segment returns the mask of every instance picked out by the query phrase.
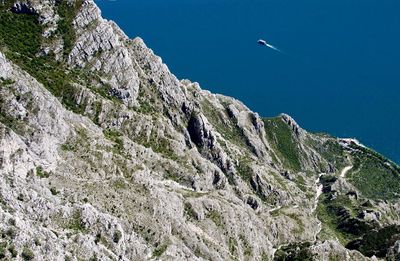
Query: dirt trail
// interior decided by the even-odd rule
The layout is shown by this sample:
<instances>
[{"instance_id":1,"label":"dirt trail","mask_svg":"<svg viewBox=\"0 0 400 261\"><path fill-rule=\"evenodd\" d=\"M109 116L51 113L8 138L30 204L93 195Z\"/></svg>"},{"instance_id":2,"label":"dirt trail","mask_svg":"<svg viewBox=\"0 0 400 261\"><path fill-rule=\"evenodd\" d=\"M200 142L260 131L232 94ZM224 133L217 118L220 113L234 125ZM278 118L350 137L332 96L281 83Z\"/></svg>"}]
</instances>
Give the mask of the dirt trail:
<instances>
[{"instance_id":1,"label":"dirt trail","mask_svg":"<svg viewBox=\"0 0 400 261\"><path fill-rule=\"evenodd\" d=\"M345 176L348 172L349 171L353 168L352 164L351 166L347 166L344 168L343 169L341 172L340 177L344 178Z\"/></svg>"}]
</instances>

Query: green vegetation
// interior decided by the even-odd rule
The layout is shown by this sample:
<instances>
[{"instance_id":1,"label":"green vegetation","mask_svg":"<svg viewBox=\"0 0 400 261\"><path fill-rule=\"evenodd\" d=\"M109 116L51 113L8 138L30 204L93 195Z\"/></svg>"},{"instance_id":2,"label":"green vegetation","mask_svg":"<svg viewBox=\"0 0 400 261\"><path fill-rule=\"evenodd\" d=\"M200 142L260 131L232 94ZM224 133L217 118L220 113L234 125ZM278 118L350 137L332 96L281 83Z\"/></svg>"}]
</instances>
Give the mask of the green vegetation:
<instances>
[{"instance_id":1,"label":"green vegetation","mask_svg":"<svg viewBox=\"0 0 400 261\"><path fill-rule=\"evenodd\" d=\"M24 260L26 261L33 260L35 256L34 255L33 251L27 247L24 247L22 252L21 255L23 259Z\"/></svg>"},{"instance_id":2,"label":"green vegetation","mask_svg":"<svg viewBox=\"0 0 400 261\"><path fill-rule=\"evenodd\" d=\"M76 131L77 135L74 137L69 138L66 143L62 144L60 147L62 150L67 151L76 152L83 148L87 148L89 145L89 138L86 129L82 128L77 128Z\"/></svg>"},{"instance_id":3,"label":"green vegetation","mask_svg":"<svg viewBox=\"0 0 400 261\"><path fill-rule=\"evenodd\" d=\"M208 218L211 219L216 225L216 226L220 227L223 226L223 219L221 215L217 211L213 210L210 211L205 215L207 219Z\"/></svg>"},{"instance_id":4,"label":"green vegetation","mask_svg":"<svg viewBox=\"0 0 400 261\"><path fill-rule=\"evenodd\" d=\"M151 148L154 152L161 154L164 157L175 161L179 160L179 158L176 154L171 143L171 140L165 137L159 137L157 136L152 132L148 138L145 133L140 134L140 135L132 140L142 145L147 148Z\"/></svg>"},{"instance_id":5,"label":"green vegetation","mask_svg":"<svg viewBox=\"0 0 400 261\"><path fill-rule=\"evenodd\" d=\"M219 133L228 141L234 144L248 149L252 151L248 144L247 138L245 137L241 128L239 128L235 119L231 117L228 117L227 111L223 112L213 107L213 105L207 100L203 100L201 104L202 109L204 114L208 120L213 126L216 130Z\"/></svg>"},{"instance_id":6,"label":"green vegetation","mask_svg":"<svg viewBox=\"0 0 400 261\"><path fill-rule=\"evenodd\" d=\"M122 133L119 131L117 130L107 129L103 131L105 137L110 140L114 142L114 152L121 154L122 154L124 148L123 144Z\"/></svg>"},{"instance_id":7,"label":"green vegetation","mask_svg":"<svg viewBox=\"0 0 400 261\"><path fill-rule=\"evenodd\" d=\"M276 261L310 261L314 260L313 254L311 253L310 249L311 243L307 242L303 242L305 243L294 243L287 246L284 246L277 250L275 254L274 259Z\"/></svg>"},{"instance_id":8,"label":"green vegetation","mask_svg":"<svg viewBox=\"0 0 400 261\"><path fill-rule=\"evenodd\" d=\"M362 204L362 200L357 197L350 198L351 192L347 193L350 195L335 195L331 188L332 184L336 181L336 177L329 175L325 175L321 177L321 182L323 186L323 193L320 198L320 203L317 209L317 214L323 225L320 235L320 239L332 239L336 238L349 249L356 249L365 255L370 257L375 254L378 257L385 257L388 253L389 248L400 238L400 226L391 226L383 227L375 221L368 221L358 218L363 211L369 211L374 206L368 201Z\"/></svg>"},{"instance_id":9,"label":"green vegetation","mask_svg":"<svg viewBox=\"0 0 400 261\"><path fill-rule=\"evenodd\" d=\"M16 258L18 254L17 249L16 251L15 244L14 246L13 244L9 246L8 249L8 250L13 258Z\"/></svg>"},{"instance_id":10,"label":"green vegetation","mask_svg":"<svg viewBox=\"0 0 400 261\"><path fill-rule=\"evenodd\" d=\"M113 182L113 187L116 189L125 189L127 188L127 184L125 183L124 179L117 179L117 180Z\"/></svg>"},{"instance_id":11,"label":"green vegetation","mask_svg":"<svg viewBox=\"0 0 400 261\"><path fill-rule=\"evenodd\" d=\"M356 151L352 153L353 159L354 161L353 168L347 176L348 180L361 192L363 196L372 199L377 200L381 199L386 200L398 199L400 194L400 170L398 166L390 162L378 154L368 149L367 149L358 146Z\"/></svg>"},{"instance_id":12,"label":"green vegetation","mask_svg":"<svg viewBox=\"0 0 400 261\"><path fill-rule=\"evenodd\" d=\"M184 212L187 217L192 218L196 218L196 217L191 204L189 202L185 202L184 207Z\"/></svg>"},{"instance_id":13,"label":"green vegetation","mask_svg":"<svg viewBox=\"0 0 400 261\"><path fill-rule=\"evenodd\" d=\"M306 193L309 192L309 188L308 188L305 180L303 176L299 174L295 176L295 182L299 189Z\"/></svg>"},{"instance_id":14,"label":"green vegetation","mask_svg":"<svg viewBox=\"0 0 400 261\"><path fill-rule=\"evenodd\" d=\"M229 240L229 250L232 255L235 256L237 255L237 251L238 245L237 240L234 238L230 237Z\"/></svg>"},{"instance_id":15,"label":"green vegetation","mask_svg":"<svg viewBox=\"0 0 400 261\"><path fill-rule=\"evenodd\" d=\"M69 1L56 1L57 6L57 10L61 20L58 21L57 33L61 35L64 43L64 55L68 55L72 49L75 42L76 38L75 32L72 25L73 20L82 5L83 1L79 0L77 1L73 1L71 5Z\"/></svg>"},{"instance_id":16,"label":"green vegetation","mask_svg":"<svg viewBox=\"0 0 400 261\"><path fill-rule=\"evenodd\" d=\"M334 176L330 175L323 175L320 179L321 183L323 186L323 193L320 197L320 203L317 208L317 215L323 224L323 225L320 237L332 238L336 238L344 245L374 228L376 224L373 222L368 222L357 218L358 214L365 208L357 199L352 199L347 195L339 195L333 196L331 189L332 184L338 179Z\"/></svg>"},{"instance_id":17,"label":"green vegetation","mask_svg":"<svg viewBox=\"0 0 400 261\"><path fill-rule=\"evenodd\" d=\"M85 232L86 230L86 229L82 220L81 213L82 212L76 211L75 212L69 221L67 225L67 228L75 231L81 232Z\"/></svg>"},{"instance_id":18,"label":"green vegetation","mask_svg":"<svg viewBox=\"0 0 400 261\"><path fill-rule=\"evenodd\" d=\"M7 110L6 106L7 106L4 102L4 101L0 93L0 122L4 124L6 126L11 129L16 133L20 135L28 134L31 130L27 123L23 120L17 119L9 115L5 110Z\"/></svg>"},{"instance_id":19,"label":"green vegetation","mask_svg":"<svg viewBox=\"0 0 400 261\"><path fill-rule=\"evenodd\" d=\"M0 77L0 86L5 86L10 85L15 83L13 80L9 79L5 79L2 77Z\"/></svg>"},{"instance_id":20,"label":"green vegetation","mask_svg":"<svg viewBox=\"0 0 400 261\"><path fill-rule=\"evenodd\" d=\"M269 261L269 257L268 256L264 251L261 256L261 261Z\"/></svg>"},{"instance_id":21,"label":"green vegetation","mask_svg":"<svg viewBox=\"0 0 400 261\"><path fill-rule=\"evenodd\" d=\"M51 173L44 171L42 166L38 166L36 169L36 175L40 178L47 178L51 175L49 174Z\"/></svg>"},{"instance_id":22,"label":"green vegetation","mask_svg":"<svg viewBox=\"0 0 400 261\"><path fill-rule=\"evenodd\" d=\"M6 252L7 242L0 242L0 259L1 259L5 258L6 254Z\"/></svg>"},{"instance_id":23,"label":"green vegetation","mask_svg":"<svg viewBox=\"0 0 400 261\"><path fill-rule=\"evenodd\" d=\"M122 233L118 230L116 230L113 235L113 242L117 244L118 244L122 237Z\"/></svg>"},{"instance_id":24,"label":"green vegetation","mask_svg":"<svg viewBox=\"0 0 400 261\"><path fill-rule=\"evenodd\" d=\"M299 216L293 213L286 213L284 214L293 220L294 220L297 225L297 229L296 227L292 232L293 232L298 235L304 233L305 230L303 222Z\"/></svg>"},{"instance_id":25,"label":"green vegetation","mask_svg":"<svg viewBox=\"0 0 400 261\"><path fill-rule=\"evenodd\" d=\"M243 253L246 256L251 256L252 254L252 249L250 244L247 239L246 239L244 235L239 235L239 238L242 243Z\"/></svg>"},{"instance_id":26,"label":"green vegetation","mask_svg":"<svg viewBox=\"0 0 400 261\"><path fill-rule=\"evenodd\" d=\"M78 149L76 145L77 144L75 144L72 142L68 141L60 146L62 150L67 151L76 152Z\"/></svg>"},{"instance_id":27,"label":"green vegetation","mask_svg":"<svg viewBox=\"0 0 400 261\"><path fill-rule=\"evenodd\" d=\"M387 256L389 248L393 246L397 240L400 240L400 226L396 225L392 225L380 229L372 230L367 231L365 235L360 239L355 240L349 243L346 247L350 249L354 249L359 251L370 258L374 255L379 258L383 258Z\"/></svg>"},{"instance_id":28,"label":"green vegetation","mask_svg":"<svg viewBox=\"0 0 400 261\"><path fill-rule=\"evenodd\" d=\"M30 56L37 53L40 47L41 41L42 28L39 24L38 19L38 15L28 14L16 14L12 13L9 9L13 1L6 1L5 5L0 3L0 46L7 46L9 53L17 53L23 56Z\"/></svg>"},{"instance_id":29,"label":"green vegetation","mask_svg":"<svg viewBox=\"0 0 400 261\"><path fill-rule=\"evenodd\" d=\"M341 169L346 166L346 156L343 148L336 139L332 138L323 142L323 143L309 139L308 142L326 161L332 164L335 168L340 170Z\"/></svg>"},{"instance_id":30,"label":"green vegetation","mask_svg":"<svg viewBox=\"0 0 400 261\"><path fill-rule=\"evenodd\" d=\"M10 11L10 3L13 1L7 1L7 5L0 4L0 47L8 58L18 65L45 86L55 97L59 98L66 108L76 113L84 114L87 105L85 100L78 100L82 88L75 83L82 84L94 92L105 98L115 101L117 99L109 94L110 86L107 84L103 84L99 87L92 87L93 81L101 82L99 77L94 73L84 69L70 69L66 63L62 61L56 61L54 53L42 54L39 55L41 44L58 36L62 37L64 41L64 55L67 55L71 50L75 41L75 32L72 26L72 22L78 11L83 1L79 0L72 3L71 7L68 1L57 1L57 8L60 18L56 34L48 39L42 38L43 28L38 21L38 15L32 14L16 14ZM96 122L96 117L99 113L98 108L98 104L95 104L96 108L94 117ZM4 79L1 84L4 85Z\"/></svg>"},{"instance_id":31,"label":"green vegetation","mask_svg":"<svg viewBox=\"0 0 400 261\"><path fill-rule=\"evenodd\" d=\"M88 260L91 261L97 261L100 259L98 259L96 254L92 254L94 255Z\"/></svg>"},{"instance_id":32,"label":"green vegetation","mask_svg":"<svg viewBox=\"0 0 400 261\"><path fill-rule=\"evenodd\" d=\"M336 238L343 244L345 244L351 240L349 235L344 234L339 231L338 228L340 221L340 217L335 214L334 209L333 209L329 207L326 203L320 203L317 208L317 214L318 218L322 223L322 228L319 237L324 240L327 239L336 239ZM324 201L326 200L322 197L326 197L323 195L321 195L320 199Z\"/></svg>"},{"instance_id":33,"label":"green vegetation","mask_svg":"<svg viewBox=\"0 0 400 261\"><path fill-rule=\"evenodd\" d=\"M163 244L159 246L153 251L153 252L152 256L155 257L160 257L166 250L168 248L168 244Z\"/></svg>"},{"instance_id":34,"label":"green vegetation","mask_svg":"<svg viewBox=\"0 0 400 261\"><path fill-rule=\"evenodd\" d=\"M296 144L292 131L289 126L285 123L281 117L274 118L263 118L267 138L277 155L283 163L285 167L294 171L301 171L300 155L300 151Z\"/></svg>"},{"instance_id":35,"label":"green vegetation","mask_svg":"<svg viewBox=\"0 0 400 261\"><path fill-rule=\"evenodd\" d=\"M75 96L78 89L70 83L71 77L67 72L66 66L61 63L56 61L54 56L50 54L49 55L37 56L41 46L43 29L38 20L38 15L30 14L15 14L3 7L0 11L0 46L7 47L5 52L6 56L17 64L40 82L57 97L60 97L65 106L75 112L82 112L84 109L75 102Z\"/></svg>"},{"instance_id":36,"label":"green vegetation","mask_svg":"<svg viewBox=\"0 0 400 261\"><path fill-rule=\"evenodd\" d=\"M273 192L268 199L265 195L258 184L253 175L253 170L250 165L252 161L249 157L244 157L239 160L237 165L235 165L238 174L242 179L243 180L248 183L258 197L263 201L268 203L272 203L274 201L273 196ZM235 183L234 182L232 178L233 177L228 176L228 182L231 184Z\"/></svg>"},{"instance_id":37,"label":"green vegetation","mask_svg":"<svg viewBox=\"0 0 400 261\"><path fill-rule=\"evenodd\" d=\"M184 184L188 181L190 185L190 181L183 175L178 172L179 171L168 169L166 168L164 171L164 175L163 175L165 179L169 179L174 181L180 184Z\"/></svg>"},{"instance_id":38,"label":"green vegetation","mask_svg":"<svg viewBox=\"0 0 400 261\"><path fill-rule=\"evenodd\" d=\"M251 160L248 158L242 158L238 163L236 166L236 170L237 170L239 176L245 181L249 183L251 182L252 176L253 171L250 166Z\"/></svg>"}]
</instances>

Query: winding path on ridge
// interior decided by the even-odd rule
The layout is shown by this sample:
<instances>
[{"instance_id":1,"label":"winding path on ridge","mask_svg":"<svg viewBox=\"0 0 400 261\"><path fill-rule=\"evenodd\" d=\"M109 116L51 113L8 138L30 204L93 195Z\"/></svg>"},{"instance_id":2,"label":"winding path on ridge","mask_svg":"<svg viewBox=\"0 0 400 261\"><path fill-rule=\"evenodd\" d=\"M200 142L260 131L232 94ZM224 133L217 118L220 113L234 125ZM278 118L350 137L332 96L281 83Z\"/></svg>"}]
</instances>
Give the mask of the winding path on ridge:
<instances>
[{"instance_id":1,"label":"winding path on ridge","mask_svg":"<svg viewBox=\"0 0 400 261\"><path fill-rule=\"evenodd\" d=\"M316 192L314 200L314 205L312 209L311 209L313 214L315 212L317 208L319 203L319 199L323 192L323 186L320 181L321 176L325 174L326 173L320 173L315 181L315 190ZM344 167L341 171L340 176L341 178L345 178L346 174L353 168L353 165L351 165ZM318 222L318 230L315 234L315 237L313 242L316 242L318 239L318 234L321 232L322 228L322 223L319 219ZM273 248L273 256L275 256L276 251L284 247L289 245L289 243L285 244L283 244L278 246L277 248ZM269 211L270 213L273 211L280 209L283 206L279 206L275 208L274 208Z\"/></svg>"},{"instance_id":2,"label":"winding path on ridge","mask_svg":"<svg viewBox=\"0 0 400 261\"><path fill-rule=\"evenodd\" d=\"M316 193L314 202L314 206L312 210L312 212L313 214L316 210L318 206L319 202L319 198L322 194L323 190L323 186L320 182L320 177L326 173L320 173L318 177L315 182L316 189ZM340 175L341 178L345 178L346 174L354 167L351 165L344 167L341 172ZM320 232L322 228L322 224L320 220L318 226L318 231L315 235L315 241L313 242L317 241L317 237Z\"/></svg>"},{"instance_id":3,"label":"winding path on ridge","mask_svg":"<svg viewBox=\"0 0 400 261\"><path fill-rule=\"evenodd\" d=\"M343 169L341 172L340 177L345 178L346 174L354 167L351 165L349 166L347 166L344 168Z\"/></svg>"}]
</instances>

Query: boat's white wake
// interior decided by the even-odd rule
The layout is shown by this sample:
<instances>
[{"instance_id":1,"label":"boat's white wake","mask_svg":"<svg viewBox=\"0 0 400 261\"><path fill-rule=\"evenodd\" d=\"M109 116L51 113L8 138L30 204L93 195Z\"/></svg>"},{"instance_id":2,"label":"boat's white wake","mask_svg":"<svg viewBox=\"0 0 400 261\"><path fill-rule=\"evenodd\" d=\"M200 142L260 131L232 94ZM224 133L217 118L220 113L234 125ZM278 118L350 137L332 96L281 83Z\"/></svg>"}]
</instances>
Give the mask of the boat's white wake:
<instances>
[{"instance_id":1,"label":"boat's white wake","mask_svg":"<svg viewBox=\"0 0 400 261\"><path fill-rule=\"evenodd\" d=\"M274 46L267 43L265 45L270 48L281 53L284 53L282 51Z\"/></svg>"}]
</instances>

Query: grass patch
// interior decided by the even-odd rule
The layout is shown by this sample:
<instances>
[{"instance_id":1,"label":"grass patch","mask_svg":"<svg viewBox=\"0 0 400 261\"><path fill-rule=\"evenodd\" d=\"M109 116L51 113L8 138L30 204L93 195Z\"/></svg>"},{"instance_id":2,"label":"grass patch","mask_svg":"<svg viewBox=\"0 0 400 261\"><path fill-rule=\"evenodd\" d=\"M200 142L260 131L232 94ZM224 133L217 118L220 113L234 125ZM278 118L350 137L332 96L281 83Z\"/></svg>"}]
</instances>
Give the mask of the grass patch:
<instances>
[{"instance_id":1,"label":"grass patch","mask_svg":"<svg viewBox=\"0 0 400 261\"><path fill-rule=\"evenodd\" d=\"M78 232L86 232L86 229L82 220L81 212L77 211L72 215L72 216L67 225L67 228Z\"/></svg>"},{"instance_id":2,"label":"grass patch","mask_svg":"<svg viewBox=\"0 0 400 261\"><path fill-rule=\"evenodd\" d=\"M232 256L237 256L238 246L237 240L234 238L230 237L229 240L228 245L229 243L229 250Z\"/></svg>"},{"instance_id":3,"label":"grass patch","mask_svg":"<svg viewBox=\"0 0 400 261\"><path fill-rule=\"evenodd\" d=\"M322 222L322 228L319 237L324 240L333 239L338 239L340 243L344 245L348 243L351 239L346 235L342 234L338 229L338 222L339 224L338 218L335 214L331 212L331 210L326 204L320 203L317 208L316 211L318 219ZM324 195L320 195L320 200L323 200Z\"/></svg>"},{"instance_id":4,"label":"grass patch","mask_svg":"<svg viewBox=\"0 0 400 261\"><path fill-rule=\"evenodd\" d=\"M3 101L0 92L0 122L4 124L7 127L12 130L17 134L23 136L28 133L32 131L25 121L18 119L15 118L11 116L6 112L7 108Z\"/></svg>"},{"instance_id":5,"label":"grass patch","mask_svg":"<svg viewBox=\"0 0 400 261\"><path fill-rule=\"evenodd\" d=\"M297 227L297 228L292 231L296 234L300 234L304 233L305 230L304 225L301 219L296 214L292 213L285 213L285 215L292 219L296 223Z\"/></svg>"},{"instance_id":6,"label":"grass patch","mask_svg":"<svg viewBox=\"0 0 400 261\"><path fill-rule=\"evenodd\" d=\"M400 194L400 171L398 167L381 156L381 155L374 153L367 149L362 149L352 153L354 162L353 164L353 168L347 176L348 180L361 192L364 197L376 200L391 200L398 199Z\"/></svg>"},{"instance_id":7,"label":"grass patch","mask_svg":"<svg viewBox=\"0 0 400 261\"><path fill-rule=\"evenodd\" d=\"M346 156L343 148L336 139L332 138L331 138L323 142L322 143L311 139L308 140L308 142L327 162L332 164L335 168L339 170L345 167L346 165Z\"/></svg>"},{"instance_id":8,"label":"grass patch","mask_svg":"<svg viewBox=\"0 0 400 261\"><path fill-rule=\"evenodd\" d=\"M289 126L285 123L281 117L274 118L263 118L267 138L269 142L286 168L296 171L301 171L300 152L295 140L292 132Z\"/></svg>"},{"instance_id":9,"label":"grass patch","mask_svg":"<svg viewBox=\"0 0 400 261\"><path fill-rule=\"evenodd\" d=\"M242 235L239 235L239 238L242 243L243 252L244 256L252 256L252 250L251 245L247 239L246 239L244 235L240 234Z\"/></svg>"},{"instance_id":10,"label":"grass patch","mask_svg":"<svg viewBox=\"0 0 400 261\"><path fill-rule=\"evenodd\" d=\"M27 247L24 247L22 252L21 255L22 259L26 261L33 260L35 256L32 250Z\"/></svg>"},{"instance_id":11,"label":"grass patch","mask_svg":"<svg viewBox=\"0 0 400 261\"><path fill-rule=\"evenodd\" d=\"M238 174L242 179L248 183L250 183L250 179L251 181L253 171L251 167L250 168L250 164L252 161L248 158L241 158L236 166L236 169Z\"/></svg>"},{"instance_id":12,"label":"grass patch","mask_svg":"<svg viewBox=\"0 0 400 261\"><path fill-rule=\"evenodd\" d=\"M153 251L152 257L153 256L154 257L159 257L167 250L168 246L168 244L163 244L159 246Z\"/></svg>"},{"instance_id":13,"label":"grass patch","mask_svg":"<svg viewBox=\"0 0 400 261\"><path fill-rule=\"evenodd\" d=\"M10 79L6 79L2 77L0 77L0 86L5 86L10 85L15 83L16 82Z\"/></svg>"},{"instance_id":14,"label":"grass patch","mask_svg":"<svg viewBox=\"0 0 400 261\"><path fill-rule=\"evenodd\" d=\"M216 226L221 227L223 226L223 219L221 215L217 211L213 210L209 211L206 215L205 214L206 218L210 219L214 222Z\"/></svg>"},{"instance_id":15,"label":"grass patch","mask_svg":"<svg viewBox=\"0 0 400 261\"><path fill-rule=\"evenodd\" d=\"M103 130L103 133L106 138L114 142L113 149L114 147L114 152L119 153L117 154L122 154L122 153L124 149L123 143L124 144L122 137L122 133L118 130L117 130L105 129L107 130Z\"/></svg>"},{"instance_id":16,"label":"grass patch","mask_svg":"<svg viewBox=\"0 0 400 261\"><path fill-rule=\"evenodd\" d=\"M228 113L226 111L222 111L217 109L207 100L203 100L201 104L202 110L204 114L208 120L213 126L217 132L221 134L224 138L234 144L247 149L251 150L248 145L247 139L244 135L243 131L237 124L236 120L232 117L228 117Z\"/></svg>"},{"instance_id":17,"label":"grass patch","mask_svg":"<svg viewBox=\"0 0 400 261\"><path fill-rule=\"evenodd\" d=\"M76 99L77 87L70 83L71 78L67 71L67 67L60 62L56 61L53 54L38 56L42 40L43 28L38 21L38 15L32 14L16 14L7 9L3 8L0 11L0 45L7 48L5 52L6 56L39 81L55 96L60 98L65 106L72 111L82 113L83 108L76 103Z\"/></svg>"},{"instance_id":18,"label":"grass patch","mask_svg":"<svg viewBox=\"0 0 400 261\"><path fill-rule=\"evenodd\" d=\"M123 179L119 179L115 181L114 180L113 187L116 189L126 189L127 187L127 185Z\"/></svg>"},{"instance_id":19,"label":"grass patch","mask_svg":"<svg viewBox=\"0 0 400 261\"><path fill-rule=\"evenodd\" d=\"M176 161L180 160L179 159L174 150L170 140L168 138L162 137L158 137L152 133L149 138L143 134L139 136L132 140L142 145L147 148L151 148L154 152L161 154L163 157Z\"/></svg>"},{"instance_id":20,"label":"grass patch","mask_svg":"<svg viewBox=\"0 0 400 261\"><path fill-rule=\"evenodd\" d=\"M74 152L78 151L78 149L75 143L69 141L65 143L60 146L61 149L65 151L69 151Z\"/></svg>"},{"instance_id":21,"label":"grass patch","mask_svg":"<svg viewBox=\"0 0 400 261\"><path fill-rule=\"evenodd\" d=\"M36 175L40 178L49 178L50 174L49 172L44 171L42 166L38 166L36 169Z\"/></svg>"}]
</instances>

